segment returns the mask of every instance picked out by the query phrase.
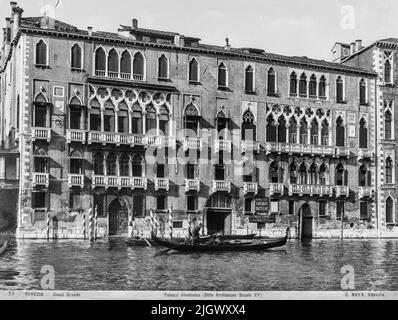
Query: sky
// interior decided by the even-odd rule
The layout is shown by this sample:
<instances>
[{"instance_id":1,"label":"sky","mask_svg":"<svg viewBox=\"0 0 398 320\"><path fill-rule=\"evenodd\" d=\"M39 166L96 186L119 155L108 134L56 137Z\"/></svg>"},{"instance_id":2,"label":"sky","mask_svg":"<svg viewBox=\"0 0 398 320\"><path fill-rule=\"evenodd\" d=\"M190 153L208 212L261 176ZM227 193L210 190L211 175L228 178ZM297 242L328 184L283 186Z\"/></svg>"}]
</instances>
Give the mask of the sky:
<instances>
[{"instance_id":1,"label":"sky","mask_svg":"<svg viewBox=\"0 0 398 320\"><path fill-rule=\"evenodd\" d=\"M376 40L391 37L398 37L398 21L395 17L398 12L398 1L394 0L249 0L242 1L230 0L113 0L109 1L91 0L19 0L18 5L24 9L24 16L41 16L44 5L54 7L58 1L58 7L54 10L55 18L83 29L92 26L95 30L116 32L120 24L130 25L133 18L138 19L138 27L177 32L187 36L200 37L203 44L224 45L226 36L233 47L246 47L263 49L267 52L292 56L305 56L318 59L332 60L331 49L336 41L349 43L361 38L365 46ZM5 17L10 15L10 1L0 0L0 17L3 28L5 23Z\"/></svg>"}]
</instances>

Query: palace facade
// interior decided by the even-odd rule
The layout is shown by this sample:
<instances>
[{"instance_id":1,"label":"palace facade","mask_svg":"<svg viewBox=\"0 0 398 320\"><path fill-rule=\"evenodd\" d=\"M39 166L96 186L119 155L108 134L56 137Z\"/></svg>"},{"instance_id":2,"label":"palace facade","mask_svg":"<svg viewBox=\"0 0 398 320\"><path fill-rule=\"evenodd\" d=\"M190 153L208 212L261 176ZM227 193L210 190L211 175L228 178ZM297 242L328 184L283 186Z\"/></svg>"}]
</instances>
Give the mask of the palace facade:
<instances>
[{"instance_id":1,"label":"palace facade","mask_svg":"<svg viewBox=\"0 0 398 320\"><path fill-rule=\"evenodd\" d=\"M119 28L117 33L78 29L70 25L47 17L24 18L22 9L11 2L12 15L6 22L0 63L1 91L1 137L3 149L18 151L13 158L19 189L15 201L19 238L91 238L93 227L98 237L129 234L132 224L147 236L154 227L159 235L187 237L191 226L203 222L205 233L281 235L289 225L293 237L315 237L360 234L384 229L382 207L376 201L379 195L377 155L383 150L378 141L380 116L378 74L369 68L312 59L271 54L260 49L231 47L227 38L225 46L203 45L200 39L176 33L140 28L137 19ZM8 158L0 154L0 181L6 180Z\"/></svg>"}]
</instances>

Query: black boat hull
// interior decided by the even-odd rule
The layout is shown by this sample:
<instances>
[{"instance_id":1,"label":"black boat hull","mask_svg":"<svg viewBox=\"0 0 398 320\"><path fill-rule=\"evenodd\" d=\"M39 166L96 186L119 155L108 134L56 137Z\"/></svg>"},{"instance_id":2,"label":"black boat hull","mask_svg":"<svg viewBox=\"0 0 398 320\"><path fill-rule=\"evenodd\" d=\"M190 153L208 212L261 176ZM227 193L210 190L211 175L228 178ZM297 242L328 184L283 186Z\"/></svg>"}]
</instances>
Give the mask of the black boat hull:
<instances>
[{"instance_id":1,"label":"black boat hull","mask_svg":"<svg viewBox=\"0 0 398 320\"><path fill-rule=\"evenodd\" d=\"M2 255L7 249L8 244L7 239L0 248L0 255Z\"/></svg>"}]
</instances>

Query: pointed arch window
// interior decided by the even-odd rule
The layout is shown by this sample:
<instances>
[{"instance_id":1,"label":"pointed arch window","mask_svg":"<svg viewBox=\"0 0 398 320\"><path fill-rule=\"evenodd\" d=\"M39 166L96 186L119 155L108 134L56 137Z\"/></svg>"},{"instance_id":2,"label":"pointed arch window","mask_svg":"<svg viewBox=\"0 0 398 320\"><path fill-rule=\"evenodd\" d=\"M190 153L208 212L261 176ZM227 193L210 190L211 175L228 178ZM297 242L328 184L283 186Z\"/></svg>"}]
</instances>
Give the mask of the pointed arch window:
<instances>
[{"instance_id":1,"label":"pointed arch window","mask_svg":"<svg viewBox=\"0 0 398 320\"><path fill-rule=\"evenodd\" d=\"M117 52L115 49L111 49L109 53L108 60L108 76L112 78L117 78L119 74L119 57Z\"/></svg>"},{"instance_id":2,"label":"pointed arch window","mask_svg":"<svg viewBox=\"0 0 398 320\"><path fill-rule=\"evenodd\" d=\"M108 101L108 102L105 103L104 118L104 131L107 132L115 132L115 112L114 107L112 103Z\"/></svg>"},{"instance_id":3,"label":"pointed arch window","mask_svg":"<svg viewBox=\"0 0 398 320\"><path fill-rule=\"evenodd\" d=\"M192 58L189 63L189 82L199 82L199 64L196 58Z\"/></svg>"},{"instance_id":4,"label":"pointed arch window","mask_svg":"<svg viewBox=\"0 0 398 320\"><path fill-rule=\"evenodd\" d=\"M297 167L295 163L293 162L292 162L289 167L289 171L290 183L293 184L297 184Z\"/></svg>"},{"instance_id":5,"label":"pointed arch window","mask_svg":"<svg viewBox=\"0 0 398 320\"><path fill-rule=\"evenodd\" d=\"M34 152L34 172L39 173L49 173L49 160L47 150L46 150L43 148L37 148Z\"/></svg>"},{"instance_id":6,"label":"pointed arch window","mask_svg":"<svg viewBox=\"0 0 398 320\"><path fill-rule=\"evenodd\" d=\"M42 40L40 40L36 45L36 65L39 66L47 66L48 64L48 53L47 44Z\"/></svg>"},{"instance_id":7,"label":"pointed arch window","mask_svg":"<svg viewBox=\"0 0 398 320\"><path fill-rule=\"evenodd\" d=\"M359 147L362 148L368 148L368 130L366 125L366 121L362 118L360 121L359 136Z\"/></svg>"},{"instance_id":8,"label":"pointed arch window","mask_svg":"<svg viewBox=\"0 0 398 320\"><path fill-rule=\"evenodd\" d=\"M316 99L317 97L317 79L315 75L312 75L310 79L309 86L309 97L312 99Z\"/></svg>"},{"instance_id":9,"label":"pointed arch window","mask_svg":"<svg viewBox=\"0 0 398 320\"><path fill-rule=\"evenodd\" d=\"M392 184L393 182L393 165L392 160L389 156L386 160L385 173L386 180L386 184Z\"/></svg>"},{"instance_id":10,"label":"pointed arch window","mask_svg":"<svg viewBox=\"0 0 398 320\"><path fill-rule=\"evenodd\" d=\"M392 138L392 113L388 109L385 113L384 121L385 123L385 140L391 140Z\"/></svg>"},{"instance_id":11,"label":"pointed arch window","mask_svg":"<svg viewBox=\"0 0 398 320\"><path fill-rule=\"evenodd\" d=\"M339 146L344 147L345 145L345 129L342 118L340 117L339 117L336 122L336 146Z\"/></svg>"},{"instance_id":12,"label":"pointed arch window","mask_svg":"<svg viewBox=\"0 0 398 320\"><path fill-rule=\"evenodd\" d=\"M123 177L129 177L130 175L130 159L128 155L127 154L123 154L120 158L119 163L119 175Z\"/></svg>"},{"instance_id":13,"label":"pointed arch window","mask_svg":"<svg viewBox=\"0 0 398 320\"><path fill-rule=\"evenodd\" d=\"M392 71L390 59L388 58L387 58L384 63L384 81L385 83L390 84L392 82L392 78L391 73L392 75L391 69Z\"/></svg>"},{"instance_id":14,"label":"pointed arch window","mask_svg":"<svg viewBox=\"0 0 398 320\"><path fill-rule=\"evenodd\" d=\"M169 62L167 57L163 54L159 57L158 66L158 78L161 79L169 79Z\"/></svg>"},{"instance_id":15,"label":"pointed arch window","mask_svg":"<svg viewBox=\"0 0 398 320\"><path fill-rule=\"evenodd\" d=\"M227 68L224 62L221 62L218 67L218 87L223 88L227 88L228 86Z\"/></svg>"},{"instance_id":16,"label":"pointed arch window","mask_svg":"<svg viewBox=\"0 0 398 320\"><path fill-rule=\"evenodd\" d=\"M148 108L147 106L146 121L146 133L150 133L151 132L152 134L156 135L156 112L155 108L151 105Z\"/></svg>"},{"instance_id":17,"label":"pointed arch window","mask_svg":"<svg viewBox=\"0 0 398 320\"><path fill-rule=\"evenodd\" d=\"M71 49L71 68L74 70L81 70L82 68L82 52L81 47L77 44L75 44Z\"/></svg>"},{"instance_id":18,"label":"pointed arch window","mask_svg":"<svg viewBox=\"0 0 398 320\"><path fill-rule=\"evenodd\" d=\"M49 114L49 108L47 104L45 103L37 103L37 101L34 105L34 127L45 128L47 127L49 118L48 112Z\"/></svg>"},{"instance_id":19,"label":"pointed arch window","mask_svg":"<svg viewBox=\"0 0 398 320\"><path fill-rule=\"evenodd\" d=\"M293 116L289 121L289 143L291 143L292 144L297 143L297 122L295 118Z\"/></svg>"},{"instance_id":20,"label":"pointed arch window","mask_svg":"<svg viewBox=\"0 0 398 320\"><path fill-rule=\"evenodd\" d=\"M307 122L305 118L302 118L301 122L300 123L300 143L303 144L308 144L308 126Z\"/></svg>"},{"instance_id":21,"label":"pointed arch window","mask_svg":"<svg viewBox=\"0 0 398 320\"><path fill-rule=\"evenodd\" d=\"M268 71L268 84L267 89L268 95L272 95L270 96L276 95L276 74L274 69L272 68L271 67Z\"/></svg>"},{"instance_id":22,"label":"pointed arch window","mask_svg":"<svg viewBox=\"0 0 398 320\"><path fill-rule=\"evenodd\" d=\"M142 111L141 107L137 104L136 103L133 107L132 120L132 134L142 134L143 132L143 118Z\"/></svg>"},{"instance_id":23,"label":"pointed arch window","mask_svg":"<svg viewBox=\"0 0 398 320\"><path fill-rule=\"evenodd\" d=\"M170 117L169 112L166 106L161 106L160 109L159 124L160 134L162 134L166 136L169 136L169 125Z\"/></svg>"},{"instance_id":24,"label":"pointed arch window","mask_svg":"<svg viewBox=\"0 0 398 320\"><path fill-rule=\"evenodd\" d=\"M310 167L310 184L313 185L317 185L318 183L317 175L318 169L316 164L314 162Z\"/></svg>"},{"instance_id":25,"label":"pointed arch window","mask_svg":"<svg viewBox=\"0 0 398 320\"><path fill-rule=\"evenodd\" d=\"M362 105L366 105L367 103L367 87L366 83L364 79L361 79L359 86L360 88L359 87L360 104Z\"/></svg>"},{"instance_id":26,"label":"pointed arch window","mask_svg":"<svg viewBox=\"0 0 398 320\"><path fill-rule=\"evenodd\" d=\"M290 96L292 97L296 97L297 95L297 76L295 72L292 72L291 76L290 74Z\"/></svg>"},{"instance_id":27,"label":"pointed arch window","mask_svg":"<svg viewBox=\"0 0 398 320\"><path fill-rule=\"evenodd\" d=\"M299 169L300 184L302 185L306 185L308 181L307 180L307 168L305 164L306 163L302 163Z\"/></svg>"},{"instance_id":28,"label":"pointed arch window","mask_svg":"<svg viewBox=\"0 0 398 320\"><path fill-rule=\"evenodd\" d=\"M84 174L84 158L83 153L79 150L73 150L69 158L69 173L72 174Z\"/></svg>"},{"instance_id":29,"label":"pointed arch window","mask_svg":"<svg viewBox=\"0 0 398 320\"><path fill-rule=\"evenodd\" d=\"M319 130L318 121L316 119L313 119L312 123L311 121L311 144L314 145L319 145Z\"/></svg>"},{"instance_id":30,"label":"pointed arch window","mask_svg":"<svg viewBox=\"0 0 398 320\"><path fill-rule=\"evenodd\" d=\"M245 90L247 93L251 93L255 91L254 84L254 70L252 66L250 65L248 65L245 70Z\"/></svg>"},{"instance_id":31,"label":"pointed arch window","mask_svg":"<svg viewBox=\"0 0 398 320\"><path fill-rule=\"evenodd\" d=\"M132 166L132 171L133 177L144 177L144 159L141 155L137 155L137 154L133 157Z\"/></svg>"},{"instance_id":32,"label":"pointed arch window","mask_svg":"<svg viewBox=\"0 0 398 320\"><path fill-rule=\"evenodd\" d=\"M336 81L336 99L337 103L343 103L344 101L344 82L342 77L340 76L339 76Z\"/></svg>"},{"instance_id":33,"label":"pointed arch window","mask_svg":"<svg viewBox=\"0 0 398 320\"><path fill-rule=\"evenodd\" d=\"M336 167L336 185L339 186L347 186L348 184L348 172L345 168L342 163L339 163Z\"/></svg>"},{"instance_id":34,"label":"pointed arch window","mask_svg":"<svg viewBox=\"0 0 398 320\"><path fill-rule=\"evenodd\" d=\"M326 80L325 76L322 76L320 79L318 89L318 95L319 99L326 100Z\"/></svg>"},{"instance_id":35,"label":"pointed arch window","mask_svg":"<svg viewBox=\"0 0 398 320\"><path fill-rule=\"evenodd\" d=\"M322 122L321 137L321 145L324 146L328 146L329 144L329 125L326 119Z\"/></svg>"},{"instance_id":36,"label":"pointed arch window","mask_svg":"<svg viewBox=\"0 0 398 320\"><path fill-rule=\"evenodd\" d=\"M300 97L305 98L307 97L307 77L305 73L304 73L300 76L299 89L299 93Z\"/></svg>"},{"instance_id":37,"label":"pointed arch window","mask_svg":"<svg viewBox=\"0 0 398 320\"><path fill-rule=\"evenodd\" d=\"M367 166L364 163L359 169L359 186L362 187L370 187L371 185L371 173Z\"/></svg>"},{"instance_id":38,"label":"pointed arch window","mask_svg":"<svg viewBox=\"0 0 398 320\"><path fill-rule=\"evenodd\" d=\"M324 163L320 166L319 171L319 183L322 185L326 185L327 171L327 167Z\"/></svg>"},{"instance_id":39,"label":"pointed arch window","mask_svg":"<svg viewBox=\"0 0 398 320\"><path fill-rule=\"evenodd\" d=\"M270 168L270 182L273 183L279 183L279 164L275 161L276 162L271 163Z\"/></svg>"},{"instance_id":40,"label":"pointed arch window","mask_svg":"<svg viewBox=\"0 0 398 320\"><path fill-rule=\"evenodd\" d=\"M134 56L133 67L133 76L134 80L143 81L145 77L144 78L145 68L145 60L143 55L141 52L137 52Z\"/></svg>"},{"instance_id":41,"label":"pointed arch window","mask_svg":"<svg viewBox=\"0 0 398 320\"><path fill-rule=\"evenodd\" d=\"M90 130L93 131L101 131L101 112L100 107L101 107L98 101L96 100L92 101L91 100L90 107L91 105L90 112Z\"/></svg>"},{"instance_id":42,"label":"pointed arch window","mask_svg":"<svg viewBox=\"0 0 398 320\"><path fill-rule=\"evenodd\" d=\"M200 117L198 108L192 103L185 108L184 119L184 129L187 130L191 130L197 135L199 134L200 124Z\"/></svg>"},{"instance_id":43,"label":"pointed arch window","mask_svg":"<svg viewBox=\"0 0 398 320\"><path fill-rule=\"evenodd\" d=\"M120 65L121 69L121 78L124 79L130 79L131 77L131 57L130 53L126 50L122 53Z\"/></svg>"},{"instance_id":44,"label":"pointed arch window","mask_svg":"<svg viewBox=\"0 0 398 320\"><path fill-rule=\"evenodd\" d=\"M286 139L286 121L284 117L285 116L281 116L278 121L278 128L277 132L278 136L278 142L282 143L286 143L287 142Z\"/></svg>"},{"instance_id":45,"label":"pointed arch window","mask_svg":"<svg viewBox=\"0 0 398 320\"><path fill-rule=\"evenodd\" d=\"M119 104L118 119L118 132L121 133L128 133L129 131L129 124L128 105L126 104L127 103L123 101Z\"/></svg>"},{"instance_id":46,"label":"pointed arch window","mask_svg":"<svg viewBox=\"0 0 398 320\"><path fill-rule=\"evenodd\" d=\"M277 142L277 128L275 124L275 121L272 115L270 115L267 119L267 125L266 130L267 138L267 142Z\"/></svg>"},{"instance_id":47,"label":"pointed arch window","mask_svg":"<svg viewBox=\"0 0 398 320\"><path fill-rule=\"evenodd\" d=\"M106 55L104 49L101 47L99 47L96 52L95 57L95 74L98 76L105 76L106 70Z\"/></svg>"},{"instance_id":48,"label":"pointed arch window","mask_svg":"<svg viewBox=\"0 0 398 320\"><path fill-rule=\"evenodd\" d=\"M83 125L82 121L84 117L84 112L81 106L77 105L70 105L69 108L69 128L71 129L78 130L82 129Z\"/></svg>"},{"instance_id":49,"label":"pointed arch window","mask_svg":"<svg viewBox=\"0 0 398 320\"><path fill-rule=\"evenodd\" d=\"M111 153L107 156L106 163L106 175L109 176L117 176L117 158L115 154Z\"/></svg>"},{"instance_id":50,"label":"pointed arch window","mask_svg":"<svg viewBox=\"0 0 398 320\"><path fill-rule=\"evenodd\" d=\"M94 174L97 175L104 175L104 156L100 153L96 153L94 157Z\"/></svg>"},{"instance_id":51,"label":"pointed arch window","mask_svg":"<svg viewBox=\"0 0 398 320\"><path fill-rule=\"evenodd\" d=\"M394 203L391 197L389 196L386 201L386 210L385 214L386 218L386 223L389 224L394 224Z\"/></svg>"},{"instance_id":52,"label":"pointed arch window","mask_svg":"<svg viewBox=\"0 0 398 320\"><path fill-rule=\"evenodd\" d=\"M244 114L242 120L242 140L245 141L256 141L256 127L254 114L249 110L247 110Z\"/></svg>"}]
</instances>

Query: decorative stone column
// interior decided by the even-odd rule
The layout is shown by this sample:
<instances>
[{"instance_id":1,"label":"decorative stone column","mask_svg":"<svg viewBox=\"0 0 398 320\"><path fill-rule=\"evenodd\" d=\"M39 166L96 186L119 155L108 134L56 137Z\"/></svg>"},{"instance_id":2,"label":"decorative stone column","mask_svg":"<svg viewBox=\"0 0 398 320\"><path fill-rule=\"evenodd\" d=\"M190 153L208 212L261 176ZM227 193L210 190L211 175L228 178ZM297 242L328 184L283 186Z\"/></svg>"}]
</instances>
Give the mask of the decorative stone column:
<instances>
[{"instance_id":1,"label":"decorative stone column","mask_svg":"<svg viewBox=\"0 0 398 320\"><path fill-rule=\"evenodd\" d=\"M0 157L0 180L5 180L5 159L4 157Z\"/></svg>"}]
</instances>

